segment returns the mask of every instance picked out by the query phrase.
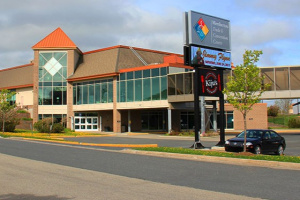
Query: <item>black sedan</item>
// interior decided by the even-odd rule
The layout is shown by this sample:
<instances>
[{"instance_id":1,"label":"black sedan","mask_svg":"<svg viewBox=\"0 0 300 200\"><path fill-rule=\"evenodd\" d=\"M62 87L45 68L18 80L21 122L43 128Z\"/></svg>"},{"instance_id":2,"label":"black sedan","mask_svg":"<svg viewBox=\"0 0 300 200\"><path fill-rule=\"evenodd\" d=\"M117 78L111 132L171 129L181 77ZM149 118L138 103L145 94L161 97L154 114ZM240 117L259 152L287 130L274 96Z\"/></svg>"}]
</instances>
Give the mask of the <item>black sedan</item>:
<instances>
[{"instance_id":1,"label":"black sedan","mask_svg":"<svg viewBox=\"0 0 300 200\"><path fill-rule=\"evenodd\" d=\"M275 153L278 155L283 155L283 153L286 147L285 139L276 132L272 130L264 129L250 129L245 132L247 132L246 147L247 151L257 154L266 153ZM228 151L243 151L244 139L244 131L243 131L234 138L230 139L225 142L225 150Z\"/></svg>"}]
</instances>

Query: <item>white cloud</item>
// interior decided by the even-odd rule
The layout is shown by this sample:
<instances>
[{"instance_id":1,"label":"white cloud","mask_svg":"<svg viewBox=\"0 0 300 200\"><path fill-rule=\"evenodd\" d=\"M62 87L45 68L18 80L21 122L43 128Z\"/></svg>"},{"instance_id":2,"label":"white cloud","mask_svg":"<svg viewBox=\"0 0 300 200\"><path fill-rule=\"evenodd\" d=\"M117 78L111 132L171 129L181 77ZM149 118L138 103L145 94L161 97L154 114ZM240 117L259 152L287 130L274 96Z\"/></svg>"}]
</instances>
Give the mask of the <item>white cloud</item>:
<instances>
[{"instance_id":1,"label":"white cloud","mask_svg":"<svg viewBox=\"0 0 300 200\"><path fill-rule=\"evenodd\" d=\"M297 59L288 59L287 46L283 48L281 44L289 45L293 44L293 52L300 52L300 30L297 26L300 22L298 9L300 2L292 0L281 1L273 0L262 0L245 1L225 0L221 2L217 1L204 0L190 1L187 5L186 1L176 0L172 1L168 0L162 2L157 0L144 2L139 0L115 0L111 1L101 0L21 0L12 0L8 1L0 1L0 49L1 61L0 68L9 67L25 64L34 57L31 47L58 27L60 27L82 51L87 51L121 44L177 53L182 53L183 32L182 21L182 13L190 9L205 13L222 17L231 21L232 59L235 64L240 64L245 49L260 49L264 51L261 61L262 65L277 65L279 61L287 60L286 66L289 62L298 63Z\"/></svg>"}]
</instances>

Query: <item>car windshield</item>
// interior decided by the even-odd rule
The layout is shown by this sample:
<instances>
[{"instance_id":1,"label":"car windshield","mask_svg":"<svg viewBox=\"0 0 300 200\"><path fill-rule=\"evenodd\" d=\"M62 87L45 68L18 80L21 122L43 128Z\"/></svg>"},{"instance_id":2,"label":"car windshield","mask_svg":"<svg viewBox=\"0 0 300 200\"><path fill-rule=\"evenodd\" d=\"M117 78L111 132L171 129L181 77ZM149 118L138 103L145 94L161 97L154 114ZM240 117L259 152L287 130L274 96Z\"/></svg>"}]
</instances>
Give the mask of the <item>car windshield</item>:
<instances>
[{"instance_id":1,"label":"car windshield","mask_svg":"<svg viewBox=\"0 0 300 200\"><path fill-rule=\"evenodd\" d=\"M254 130L247 130L247 138L262 138L263 132L264 131ZM244 138L244 131L242 132L238 135L236 136L239 138Z\"/></svg>"}]
</instances>

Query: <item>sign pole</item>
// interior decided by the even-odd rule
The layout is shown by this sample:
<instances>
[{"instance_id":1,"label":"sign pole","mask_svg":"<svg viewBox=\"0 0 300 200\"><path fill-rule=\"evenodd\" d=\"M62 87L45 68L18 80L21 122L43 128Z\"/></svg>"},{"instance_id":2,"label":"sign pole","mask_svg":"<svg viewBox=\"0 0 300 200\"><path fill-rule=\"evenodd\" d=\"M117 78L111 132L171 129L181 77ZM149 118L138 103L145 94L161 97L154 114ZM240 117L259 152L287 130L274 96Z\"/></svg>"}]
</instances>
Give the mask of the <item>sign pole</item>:
<instances>
[{"instance_id":1,"label":"sign pole","mask_svg":"<svg viewBox=\"0 0 300 200\"><path fill-rule=\"evenodd\" d=\"M223 147L225 144L225 127L224 120L225 122L224 107L224 95L223 93L220 97L220 140L218 144L215 146L218 146Z\"/></svg>"},{"instance_id":2,"label":"sign pole","mask_svg":"<svg viewBox=\"0 0 300 200\"><path fill-rule=\"evenodd\" d=\"M200 127L199 124L200 119L199 104L199 68L197 67L195 67L194 80L194 110L195 116L194 116L195 134L195 141L193 145L190 147L196 149L201 149L205 147L200 143L199 134Z\"/></svg>"}]
</instances>

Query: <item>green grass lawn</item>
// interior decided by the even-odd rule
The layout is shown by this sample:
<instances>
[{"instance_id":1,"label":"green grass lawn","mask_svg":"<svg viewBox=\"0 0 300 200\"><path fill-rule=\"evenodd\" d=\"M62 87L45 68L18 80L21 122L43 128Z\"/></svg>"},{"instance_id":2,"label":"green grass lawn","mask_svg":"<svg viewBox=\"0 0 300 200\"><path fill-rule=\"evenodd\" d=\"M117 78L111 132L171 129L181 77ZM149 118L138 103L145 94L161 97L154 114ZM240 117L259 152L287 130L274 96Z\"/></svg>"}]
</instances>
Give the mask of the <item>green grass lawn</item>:
<instances>
[{"instance_id":1,"label":"green grass lawn","mask_svg":"<svg viewBox=\"0 0 300 200\"><path fill-rule=\"evenodd\" d=\"M279 115L276 117L272 117L268 116L268 122L276 124L281 125L287 128L288 127L288 123L289 119L293 118L297 118L299 116L297 115Z\"/></svg>"},{"instance_id":2,"label":"green grass lawn","mask_svg":"<svg viewBox=\"0 0 300 200\"><path fill-rule=\"evenodd\" d=\"M212 151L202 150L196 149L198 150L192 149L182 148L162 147L149 147L145 148L135 148L133 149L147 151L166 152L170 153L189 154L196 155L213 156L220 157L239 158L248 159L261 160L274 161L285 162L300 163L300 157L294 156L290 156L264 155L243 155L238 153L224 152Z\"/></svg>"}]
</instances>

